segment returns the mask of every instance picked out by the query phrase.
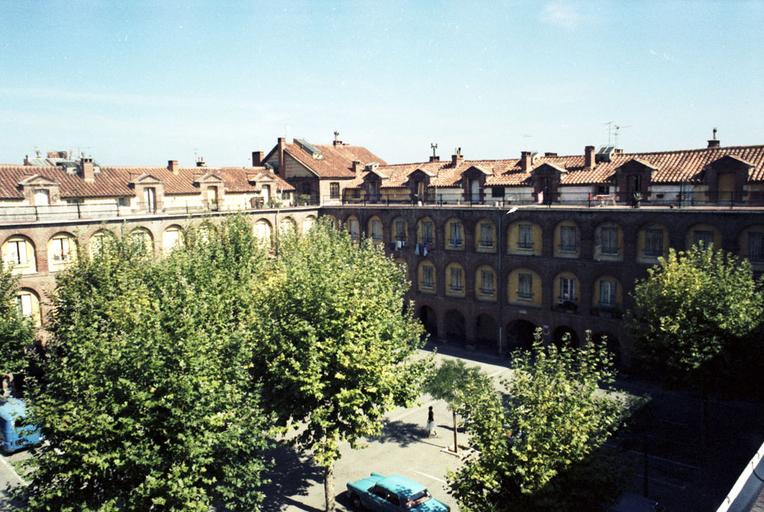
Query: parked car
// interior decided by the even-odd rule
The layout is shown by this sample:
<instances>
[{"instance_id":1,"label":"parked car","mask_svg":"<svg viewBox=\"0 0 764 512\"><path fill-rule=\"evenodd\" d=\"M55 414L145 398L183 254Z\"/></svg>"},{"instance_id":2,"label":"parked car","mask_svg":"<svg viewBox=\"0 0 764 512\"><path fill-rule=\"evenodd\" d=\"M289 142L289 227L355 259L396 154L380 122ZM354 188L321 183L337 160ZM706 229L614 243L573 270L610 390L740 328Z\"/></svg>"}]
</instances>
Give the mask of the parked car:
<instances>
[{"instance_id":1,"label":"parked car","mask_svg":"<svg viewBox=\"0 0 764 512\"><path fill-rule=\"evenodd\" d=\"M433 498L424 485L400 475L394 474L386 477L377 473L372 473L369 477L347 483L348 494L353 507L357 510L365 509L374 512L396 512L400 511L415 512L450 512L449 506Z\"/></svg>"},{"instance_id":2,"label":"parked car","mask_svg":"<svg viewBox=\"0 0 764 512\"><path fill-rule=\"evenodd\" d=\"M16 398L8 398L6 399L0 399L0 451L7 454L15 452L24 448L37 445L41 443L43 439L39 428L33 425L26 424L26 406L23 400Z\"/></svg>"}]
</instances>

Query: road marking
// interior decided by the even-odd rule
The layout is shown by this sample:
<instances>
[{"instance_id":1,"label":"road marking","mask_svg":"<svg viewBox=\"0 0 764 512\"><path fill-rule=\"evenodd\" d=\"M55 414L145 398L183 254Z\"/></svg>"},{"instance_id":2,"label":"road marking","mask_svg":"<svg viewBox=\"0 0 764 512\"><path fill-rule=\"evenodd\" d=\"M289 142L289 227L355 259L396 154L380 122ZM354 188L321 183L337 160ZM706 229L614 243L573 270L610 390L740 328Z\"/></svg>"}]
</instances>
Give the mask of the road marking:
<instances>
[{"instance_id":1,"label":"road marking","mask_svg":"<svg viewBox=\"0 0 764 512\"><path fill-rule=\"evenodd\" d=\"M431 475L419 471L413 470L412 469L413 472L423 476L444 484L448 483L446 481Z\"/></svg>"},{"instance_id":2,"label":"road marking","mask_svg":"<svg viewBox=\"0 0 764 512\"><path fill-rule=\"evenodd\" d=\"M0 456L0 462L10 471L11 475L16 477L21 484L25 486L29 484L16 472L14 467L6 460L6 458L1 455Z\"/></svg>"}]
</instances>

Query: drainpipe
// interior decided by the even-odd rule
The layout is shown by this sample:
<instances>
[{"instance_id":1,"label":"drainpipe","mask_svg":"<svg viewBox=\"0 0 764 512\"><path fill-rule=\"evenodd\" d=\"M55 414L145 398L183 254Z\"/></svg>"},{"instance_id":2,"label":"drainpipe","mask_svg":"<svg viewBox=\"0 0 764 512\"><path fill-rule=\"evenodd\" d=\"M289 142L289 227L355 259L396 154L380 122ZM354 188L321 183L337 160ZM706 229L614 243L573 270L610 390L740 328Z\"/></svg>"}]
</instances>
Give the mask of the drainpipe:
<instances>
[{"instance_id":1,"label":"drainpipe","mask_svg":"<svg viewBox=\"0 0 764 512\"><path fill-rule=\"evenodd\" d=\"M499 284L506 284L503 274L504 238L505 229L504 226L504 219L517 211L517 207L513 207L499 216L497 244L498 265L497 292L504 287ZM504 301L506 298L506 292L502 298L501 294L497 296L499 307L498 335L499 347L499 353L501 354L503 350L503 315ZM499 279L504 280L502 283L498 283Z\"/></svg>"}]
</instances>

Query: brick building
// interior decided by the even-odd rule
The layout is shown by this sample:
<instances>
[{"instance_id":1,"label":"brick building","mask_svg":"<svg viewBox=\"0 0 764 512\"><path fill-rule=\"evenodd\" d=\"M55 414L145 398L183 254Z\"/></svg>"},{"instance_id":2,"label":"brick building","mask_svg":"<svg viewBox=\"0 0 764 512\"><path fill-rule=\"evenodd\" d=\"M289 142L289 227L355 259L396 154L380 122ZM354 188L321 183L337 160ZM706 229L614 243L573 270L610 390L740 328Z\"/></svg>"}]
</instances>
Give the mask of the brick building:
<instances>
[{"instance_id":1,"label":"brick building","mask_svg":"<svg viewBox=\"0 0 764 512\"><path fill-rule=\"evenodd\" d=\"M424 162L389 165L366 148L342 143L336 133L332 145L316 145L302 139L289 142L280 137L271 152L253 151L251 168L180 168L174 160L158 168L102 167L88 158L72 162L60 153L26 160L24 165L0 166L0 242L4 261L21 277L20 308L29 315L45 316L45 301L55 274L83 250L97 249L100 238L120 230L143 238L156 256L181 242L183 228L189 221L217 219L233 210L253 216L257 236L269 240L285 229L307 230L319 214L331 216L355 238L372 237L407 268L416 312L429 332L438 339L501 352L529 343L535 327L541 327L548 341L559 341L566 331L579 343L587 330L606 335L626 363L632 351L620 318L629 306L629 292L634 282L671 247L682 249L702 240L750 259L757 273L764 269L764 146L724 147L714 138L702 149L632 154L608 147L587 146L581 155L562 156L524 152L515 160L466 160L459 148L447 162L434 155Z\"/></svg>"}]
</instances>

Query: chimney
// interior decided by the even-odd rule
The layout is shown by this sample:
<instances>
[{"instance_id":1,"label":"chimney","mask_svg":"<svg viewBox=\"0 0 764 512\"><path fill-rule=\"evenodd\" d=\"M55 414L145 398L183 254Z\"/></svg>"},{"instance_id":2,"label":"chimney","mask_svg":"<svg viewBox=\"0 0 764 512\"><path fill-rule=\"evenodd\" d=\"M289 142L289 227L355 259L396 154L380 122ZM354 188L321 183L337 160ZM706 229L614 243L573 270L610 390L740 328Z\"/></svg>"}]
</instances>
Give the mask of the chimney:
<instances>
[{"instance_id":1,"label":"chimney","mask_svg":"<svg viewBox=\"0 0 764 512\"><path fill-rule=\"evenodd\" d=\"M23 165L26 166L30 166L31 164L30 160L28 155L25 155L24 161Z\"/></svg>"},{"instance_id":2,"label":"chimney","mask_svg":"<svg viewBox=\"0 0 764 512\"><path fill-rule=\"evenodd\" d=\"M529 172L532 167L532 151L522 151L521 154L520 165L523 172Z\"/></svg>"},{"instance_id":3,"label":"chimney","mask_svg":"<svg viewBox=\"0 0 764 512\"><path fill-rule=\"evenodd\" d=\"M207 167L207 165L205 161L203 156L198 156L196 162L196 167L201 168Z\"/></svg>"},{"instance_id":4,"label":"chimney","mask_svg":"<svg viewBox=\"0 0 764 512\"><path fill-rule=\"evenodd\" d=\"M362 165L360 161L354 160L352 163L352 169L355 176L358 176L362 168Z\"/></svg>"},{"instance_id":5,"label":"chimney","mask_svg":"<svg viewBox=\"0 0 764 512\"><path fill-rule=\"evenodd\" d=\"M82 176L86 183L94 183L94 166L92 158L87 158L83 157L80 164Z\"/></svg>"},{"instance_id":6,"label":"chimney","mask_svg":"<svg viewBox=\"0 0 764 512\"><path fill-rule=\"evenodd\" d=\"M707 141L708 143L707 147L710 148L716 148L720 147L720 142L717 138L717 128L713 128L713 134L712 139L711 139Z\"/></svg>"},{"instance_id":7,"label":"chimney","mask_svg":"<svg viewBox=\"0 0 764 512\"><path fill-rule=\"evenodd\" d=\"M258 167L263 165L264 152L262 151L253 151L252 154L252 166L254 167Z\"/></svg>"},{"instance_id":8,"label":"chimney","mask_svg":"<svg viewBox=\"0 0 764 512\"><path fill-rule=\"evenodd\" d=\"M286 146L286 139L283 137L279 137L277 141L278 153L278 168L276 172L278 174L285 175L285 171L284 167L285 163L284 151Z\"/></svg>"},{"instance_id":9,"label":"chimney","mask_svg":"<svg viewBox=\"0 0 764 512\"><path fill-rule=\"evenodd\" d=\"M585 150L584 167L587 169L592 169L595 167L596 163L595 146L588 145L590 146L585 146Z\"/></svg>"},{"instance_id":10,"label":"chimney","mask_svg":"<svg viewBox=\"0 0 764 512\"><path fill-rule=\"evenodd\" d=\"M431 155L429 158L429 162L438 162L440 161L440 157L436 155Z\"/></svg>"},{"instance_id":11,"label":"chimney","mask_svg":"<svg viewBox=\"0 0 764 512\"><path fill-rule=\"evenodd\" d=\"M338 131L334 131L333 133L334 135L333 146L341 146L343 143L341 139L339 139L339 137L340 133Z\"/></svg>"},{"instance_id":12,"label":"chimney","mask_svg":"<svg viewBox=\"0 0 764 512\"><path fill-rule=\"evenodd\" d=\"M177 175L179 174L179 167L178 160L168 160L167 168L172 174Z\"/></svg>"},{"instance_id":13,"label":"chimney","mask_svg":"<svg viewBox=\"0 0 764 512\"><path fill-rule=\"evenodd\" d=\"M461 148L457 147L455 151L455 154L452 155L451 163L452 167L457 167L463 160L463 156L461 152Z\"/></svg>"},{"instance_id":14,"label":"chimney","mask_svg":"<svg viewBox=\"0 0 764 512\"><path fill-rule=\"evenodd\" d=\"M545 152L544 156L547 157L557 157L558 155L558 153L554 152Z\"/></svg>"}]
</instances>

